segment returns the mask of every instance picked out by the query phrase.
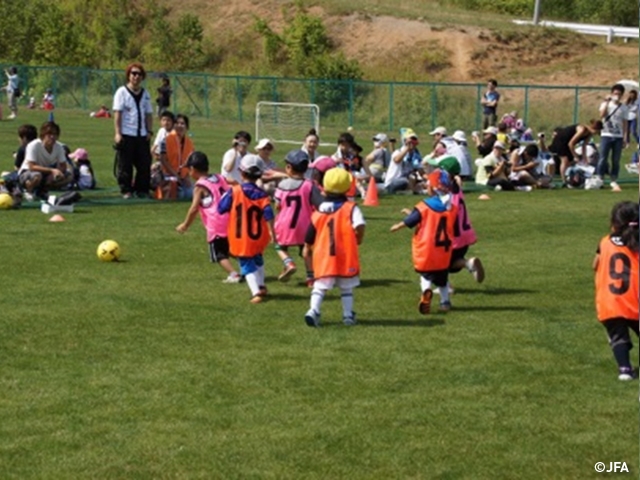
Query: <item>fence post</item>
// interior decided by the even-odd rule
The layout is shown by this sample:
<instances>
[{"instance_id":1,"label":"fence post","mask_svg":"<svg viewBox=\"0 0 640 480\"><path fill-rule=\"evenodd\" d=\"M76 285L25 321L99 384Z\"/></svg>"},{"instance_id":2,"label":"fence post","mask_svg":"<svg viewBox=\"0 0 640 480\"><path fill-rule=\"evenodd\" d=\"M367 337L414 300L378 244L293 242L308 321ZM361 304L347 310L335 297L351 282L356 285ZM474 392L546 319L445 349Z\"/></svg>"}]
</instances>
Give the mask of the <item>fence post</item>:
<instances>
[{"instance_id":1,"label":"fence post","mask_svg":"<svg viewBox=\"0 0 640 480\"><path fill-rule=\"evenodd\" d=\"M482 93L482 86L478 83L477 86L476 91L477 89L475 109L476 113L475 118L476 116L475 128L479 130L482 125L481 107Z\"/></svg>"},{"instance_id":2,"label":"fence post","mask_svg":"<svg viewBox=\"0 0 640 480\"><path fill-rule=\"evenodd\" d=\"M242 96L240 86L240 77L236 75L236 90L238 106L238 119L241 123L243 121L242 106Z\"/></svg>"},{"instance_id":3,"label":"fence post","mask_svg":"<svg viewBox=\"0 0 640 480\"><path fill-rule=\"evenodd\" d=\"M354 121L353 123L354 118L353 114L354 102L354 89L353 80L350 79L349 82L349 126L353 126Z\"/></svg>"},{"instance_id":4,"label":"fence post","mask_svg":"<svg viewBox=\"0 0 640 480\"><path fill-rule=\"evenodd\" d=\"M389 88L389 130L390 132L394 130L394 83L390 81Z\"/></svg>"},{"instance_id":5,"label":"fence post","mask_svg":"<svg viewBox=\"0 0 640 480\"><path fill-rule=\"evenodd\" d=\"M82 71L82 84L83 92L82 107L85 111L87 108L87 96L88 80L87 69L85 66Z\"/></svg>"},{"instance_id":6,"label":"fence post","mask_svg":"<svg viewBox=\"0 0 640 480\"><path fill-rule=\"evenodd\" d=\"M529 107L529 87L528 85L524 87L524 93L525 97L524 102L524 121L527 126L529 123L528 119Z\"/></svg>"},{"instance_id":7,"label":"fence post","mask_svg":"<svg viewBox=\"0 0 640 480\"><path fill-rule=\"evenodd\" d=\"M577 86L575 87L574 98L574 108L573 119L573 123L576 124L578 123L579 109L579 87Z\"/></svg>"},{"instance_id":8,"label":"fence post","mask_svg":"<svg viewBox=\"0 0 640 480\"><path fill-rule=\"evenodd\" d=\"M274 102L278 102L278 98L277 79L275 76L272 80L272 101Z\"/></svg>"},{"instance_id":9,"label":"fence post","mask_svg":"<svg viewBox=\"0 0 640 480\"><path fill-rule=\"evenodd\" d=\"M435 129L437 126L437 97L436 86L432 84L431 89L431 130Z\"/></svg>"},{"instance_id":10,"label":"fence post","mask_svg":"<svg viewBox=\"0 0 640 480\"><path fill-rule=\"evenodd\" d=\"M204 73L203 77L204 83L204 97L205 111L205 115L207 119L210 118L209 96L208 75Z\"/></svg>"},{"instance_id":11,"label":"fence post","mask_svg":"<svg viewBox=\"0 0 640 480\"><path fill-rule=\"evenodd\" d=\"M317 102L315 101L316 95L316 83L315 79L312 79L310 82L310 102L311 104L315 104Z\"/></svg>"}]
</instances>

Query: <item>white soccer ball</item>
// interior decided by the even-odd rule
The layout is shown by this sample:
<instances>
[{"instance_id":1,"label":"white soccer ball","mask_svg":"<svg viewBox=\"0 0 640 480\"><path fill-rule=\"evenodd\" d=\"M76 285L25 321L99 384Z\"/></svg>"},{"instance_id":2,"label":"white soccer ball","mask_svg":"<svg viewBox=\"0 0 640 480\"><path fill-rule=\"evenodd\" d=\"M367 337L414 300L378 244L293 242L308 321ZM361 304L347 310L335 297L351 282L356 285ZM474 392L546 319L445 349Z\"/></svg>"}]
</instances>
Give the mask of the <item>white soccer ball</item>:
<instances>
[{"instance_id":1,"label":"white soccer ball","mask_svg":"<svg viewBox=\"0 0 640 480\"><path fill-rule=\"evenodd\" d=\"M104 262L114 262L119 260L121 252L118 243L112 240L104 240L98 247L97 251L97 255L100 260Z\"/></svg>"}]
</instances>

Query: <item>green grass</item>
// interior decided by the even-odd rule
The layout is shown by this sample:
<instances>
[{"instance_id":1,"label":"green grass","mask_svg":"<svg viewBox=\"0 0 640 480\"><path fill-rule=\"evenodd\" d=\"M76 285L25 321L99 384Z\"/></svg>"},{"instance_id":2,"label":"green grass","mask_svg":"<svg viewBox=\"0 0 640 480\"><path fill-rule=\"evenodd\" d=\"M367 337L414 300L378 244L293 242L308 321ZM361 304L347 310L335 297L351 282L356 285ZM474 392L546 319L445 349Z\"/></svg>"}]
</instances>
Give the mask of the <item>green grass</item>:
<instances>
[{"instance_id":1,"label":"green grass","mask_svg":"<svg viewBox=\"0 0 640 480\"><path fill-rule=\"evenodd\" d=\"M599 478L592 466L598 461L625 461L633 474L638 475L637 383L619 383L604 332L594 315L591 261L599 238L607 232L609 212L614 201L637 198L635 187L626 182L623 194L563 190L527 193L491 193L491 201L477 201L477 192L467 194L468 209L481 241L471 250L485 262L488 279L478 286L466 271L454 276L453 311L422 318L417 312L419 286L410 262L410 232L387 233L402 208L414 204L416 197L383 197L379 208L364 208L368 230L361 250L362 286L355 291L358 327L342 327L339 295L331 291L323 307L323 329L308 329L302 319L310 297L300 275L287 285L274 280L281 267L273 250L265 255L270 301L251 306L246 285L225 285L221 269L208 263L203 228L197 223L183 236L172 230L185 216L187 203L118 202L111 175L111 123L63 111L55 113L63 128L63 142L88 148L103 187L61 223L51 223L35 208L0 212L0 243L3 285L0 294L0 478L347 478L536 479ZM195 144L218 161L237 125L193 122ZM94 252L99 242L110 237L120 242L124 261L112 264L99 263ZM0 143L6 159L14 144L16 123L0 122ZM39 124L45 114L27 111L23 117Z\"/></svg>"}]
</instances>

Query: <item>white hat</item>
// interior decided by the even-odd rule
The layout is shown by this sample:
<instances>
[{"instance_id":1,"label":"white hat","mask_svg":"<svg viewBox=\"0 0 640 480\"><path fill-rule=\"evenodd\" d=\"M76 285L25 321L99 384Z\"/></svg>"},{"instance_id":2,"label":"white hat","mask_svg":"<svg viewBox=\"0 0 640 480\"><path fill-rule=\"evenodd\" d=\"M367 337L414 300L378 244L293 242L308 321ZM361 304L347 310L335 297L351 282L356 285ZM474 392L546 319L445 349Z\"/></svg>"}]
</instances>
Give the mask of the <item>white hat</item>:
<instances>
[{"instance_id":1,"label":"white hat","mask_svg":"<svg viewBox=\"0 0 640 480\"><path fill-rule=\"evenodd\" d=\"M256 151L264 149L267 145L271 145L273 148L273 143L267 138L263 138L262 140L261 138L255 148L257 150Z\"/></svg>"},{"instance_id":2,"label":"white hat","mask_svg":"<svg viewBox=\"0 0 640 480\"><path fill-rule=\"evenodd\" d=\"M249 172L252 170L257 170L261 173L263 173L265 169L265 165L263 161L258 155L248 154L241 158L240 166L240 170L244 172Z\"/></svg>"},{"instance_id":3,"label":"white hat","mask_svg":"<svg viewBox=\"0 0 640 480\"><path fill-rule=\"evenodd\" d=\"M492 126L491 126L482 131L484 132L482 133L487 133L491 134L496 135L498 134L498 130L496 127Z\"/></svg>"},{"instance_id":4,"label":"white hat","mask_svg":"<svg viewBox=\"0 0 640 480\"><path fill-rule=\"evenodd\" d=\"M447 134L447 131L445 127L441 126L440 126L433 130L434 131L429 132L429 135L434 135L438 134L443 135L443 136Z\"/></svg>"},{"instance_id":5,"label":"white hat","mask_svg":"<svg viewBox=\"0 0 640 480\"><path fill-rule=\"evenodd\" d=\"M506 150L506 147L503 142L499 141L495 141L493 145L493 148L498 148L504 150Z\"/></svg>"},{"instance_id":6,"label":"white hat","mask_svg":"<svg viewBox=\"0 0 640 480\"><path fill-rule=\"evenodd\" d=\"M452 136L453 139L460 142L467 142L467 139L464 131L460 130L456 130Z\"/></svg>"},{"instance_id":7,"label":"white hat","mask_svg":"<svg viewBox=\"0 0 640 480\"><path fill-rule=\"evenodd\" d=\"M387 143L389 139L388 140L388 136L384 133L377 133L372 139L374 142L379 143Z\"/></svg>"}]
</instances>

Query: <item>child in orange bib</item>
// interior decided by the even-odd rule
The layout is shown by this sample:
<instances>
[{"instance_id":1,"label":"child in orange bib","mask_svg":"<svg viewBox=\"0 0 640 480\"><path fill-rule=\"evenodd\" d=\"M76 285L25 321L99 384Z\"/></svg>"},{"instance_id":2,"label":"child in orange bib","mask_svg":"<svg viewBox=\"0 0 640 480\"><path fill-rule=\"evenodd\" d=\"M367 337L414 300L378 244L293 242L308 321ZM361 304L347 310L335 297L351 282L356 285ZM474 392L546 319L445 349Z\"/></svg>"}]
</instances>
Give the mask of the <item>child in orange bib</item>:
<instances>
[{"instance_id":1,"label":"child in orange bib","mask_svg":"<svg viewBox=\"0 0 640 480\"><path fill-rule=\"evenodd\" d=\"M630 360L629 352L633 347L629 331L634 331L637 337L639 332L639 232L639 207L637 203L627 201L615 204L611 216L611 233L601 239L593 264L595 272L596 308L598 319L607 330L610 345L619 369L619 380L633 380L634 372Z\"/></svg>"},{"instance_id":2,"label":"child in orange bib","mask_svg":"<svg viewBox=\"0 0 640 480\"><path fill-rule=\"evenodd\" d=\"M240 171L242 179L242 184L233 186L221 199L218 206L218 214L229 213L228 236L230 254L238 259L242 273L252 294L251 303L260 303L266 295L263 252L271 240L276 238L272 227L274 215L270 203L270 198L266 192L255 184L264 172L264 162L256 155L249 154L243 157L240 164Z\"/></svg>"},{"instance_id":3,"label":"child in orange bib","mask_svg":"<svg viewBox=\"0 0 640 480\"><path fill-rule=\"evenodd\" d=\"M450 190L452 181L450 175L444 170L436 169L426 177L428 197L416 205L411 213L402 221L392 226L390 230L394 232L403 228L416 228L412 242L412 255L415 270L421 275L421 287L422 293L418 311L422 314L429 314L433 294L432 285L436 285L440 290L441 297L440 311L450 311L451 305L449 300L448 277L448 270L453 250L454 226L457 215L457 207L452 204Z\"/></svg>"},{"instance_id":4,"label":"child in orange bib","mask_svg":"<svg viewBox=\"0 0 640 480\"><path fill-rule=\"evenodd\" d=\"M343 312L343 321L346 326L356 325L354 308L353 289L359 285L360 268L358 254L358 247L362 242L364 236L365 224L364 218L359 208L345 196L351 185L351 176L345 169L333 168L324 173L323 183L326 199L311 216L311 224L307 232L303 254L307 258L312 258L315 281L311 295L310 308L305 315L305 321L308 326L319 327L321 306L326 292L335 286L340 287Z\"/></svg>"}]
</instances>

